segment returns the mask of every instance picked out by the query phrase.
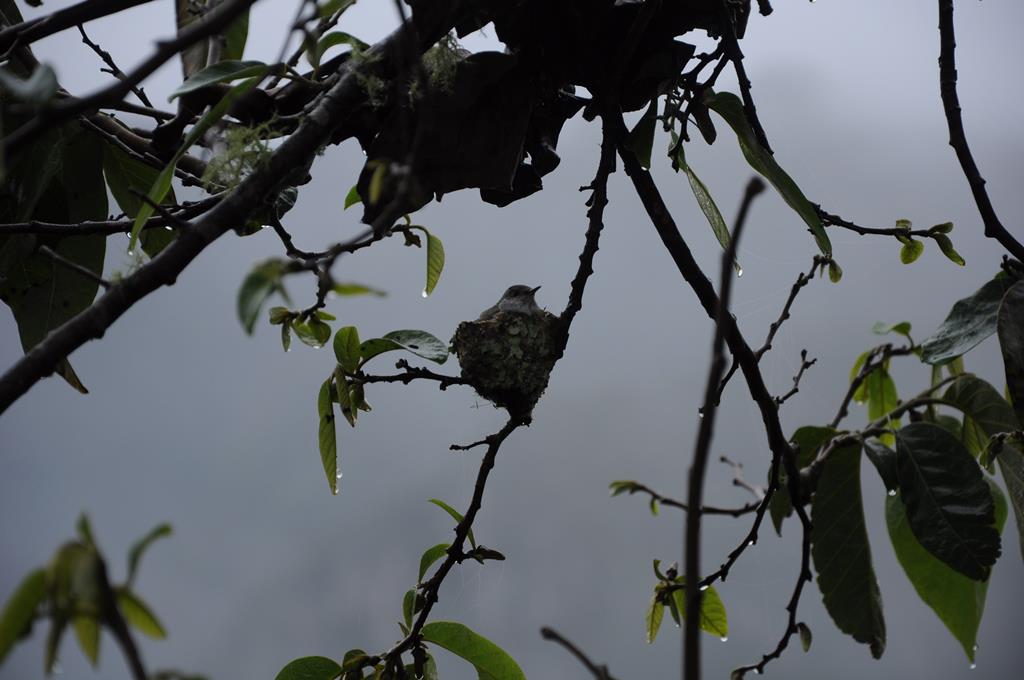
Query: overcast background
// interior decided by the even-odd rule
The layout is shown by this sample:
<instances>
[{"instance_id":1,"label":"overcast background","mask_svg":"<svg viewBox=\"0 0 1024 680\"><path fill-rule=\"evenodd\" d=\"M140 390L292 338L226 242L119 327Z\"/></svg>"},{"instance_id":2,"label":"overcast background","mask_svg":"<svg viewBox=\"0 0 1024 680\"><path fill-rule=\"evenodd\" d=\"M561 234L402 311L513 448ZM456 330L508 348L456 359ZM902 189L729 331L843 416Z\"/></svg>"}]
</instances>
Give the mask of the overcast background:
<instances>
[{"instance_id":1,"label":"overcast background","mask_svg":"<svg viewBox=\"0 0 1024 680\"><path fill-rule=\"evenodd\" d=\"M54 378L37 385L0 420L0 597L6 599L26 571L47 561L86 511L118 580L129 543L161 521L176 531L147 554L137 586L171 633L168 641L141 641L148 668L175 667L220 679L273 677L288 660L313 653L340 658L347 648L384 649L397 639L402 593L414 583L420 552L451 537L451 520L426 500L435 497L465 508L481 453L449 453L448 443L473 441L497 429L504 417L466 389L381 385L367 390L374 411L340 433L341 494L330 496L316 449L315 391L335 361L329 349L282 352L276 330L263 323L247 338L235 317L236 289L254 262L281 252L272 232L241 239L228 235L205 252L174 285L148 297L71 360L92 394L82 397ZM613 177L600 252L565 357L556 368L530 428L517 431L501 450L475 529L478 540L507 554L507 562L457 567L445 583L435 618L462 621L507 649L531 678L585 678L585 669L537 630L552 625L623 678L677 675L681 638L668 620L655 645L644 645L643 616L655 581L650 561L681 559L682 516L668 508L653 518L641 497L608 498L609 481L637 478L670 495L683 495L713 328L675 269L621 171ZM774 393L787 391L804 347L819 361L781 412L786 430L829 421L841 399L853 359L878 340L869 330L875 321L912 321L917 340L929 335L955 300L971 293L995 272L1002 251L987 240L948 140L938 92L936 3L776 0L772 17L752 16L743 47L757 105L778 159L814 202L865 225L886 226L903 217L922 227L950 220L966 269L950 263L929 241L919 262L902 267L895 240L829 232L845 275L839 285L816 279L804 292L761 369ZM327 309L368 337L401 328L420 328L447 339L460 320L474 317L512 283L543 285L539 302L556 312L563 308L586 227L581 186L593 177L600 131L578 118L566 125L559 147L562 163L541 192L501 210L482 203L475 191L449 195L416 218L443 238L448 262L435 294L422 300L424 253L392 239L339 263L337 278L386 289L386 299L334 299ZM1023 570L1013 516L1008 522L979 638L978 667L972 672L959 645L917 596L894 558L883 520L884 487L865 463L864 498L888 629L888 648L880 662L831 624L815 584L806 588L800 614L815 634L807 656L796 643L767 672L779 678L1008 678L1019 672ZM958 69L967 133L999 214L1010 231L1024 238L1018 41L1024 6L1015 0L957 3ZM719 590L729 612L729 642L704 636L706 678L717 678L773 648L785 625L785 606L799 564L799 533L792 519L780 541L768 526ZM745 274L736 284L734 311L753 346L759 344L796 277L809 266L815 245L796 217L774 193L757 201L739 254ZM356 143L327 149L286 223L302 248L314 249L356 234L358 216L340 206L364 159ZM759 416L739 378L726 392L713 449L745 463L748 481L761 482L768 456ZM126 70L173 28L172 2L165 0L88 26ZM691 144L687 156L730 219L749 173L725 124L715 145ZM684 180L660 159L654 175L704 269L716 278L720 251ZM71 91L82 94L106 81L97 59L70 30L35 46ZM295 2L264 0L253 11L247 58L274 59ZM64 678L129 678L112 638L104 637L100 671L91 671L69 634L60 659ZM373 42L395 25L392 3L364 0L348 13L341 28ZM747 522L711 517L705 522L705 569L713 568L746 530ZM0 666L0 679L42 677L42 627ZM707 502L728 505L747 502L725 466L714 464L708 474ZM967 367L1001 386L1004 380L996 346L991 340L967 357ZM22 354L12 317L0 312L0 365L9 366ZM929 371L907 360L894 368L902 396L925 387ZM156 103L180 80L173 62L146 84ZM473 678L470 667L439 651L443 678ZM107 273L126 270L122 238L108 241ZM289 287L297 305L309 304L313 286L297 280ZM494 48L493 32L464 41L472 49ZM47 12L69 3L47 0ZM850 425L866 418L856 407Z\"/></svg>"}]
</instances>

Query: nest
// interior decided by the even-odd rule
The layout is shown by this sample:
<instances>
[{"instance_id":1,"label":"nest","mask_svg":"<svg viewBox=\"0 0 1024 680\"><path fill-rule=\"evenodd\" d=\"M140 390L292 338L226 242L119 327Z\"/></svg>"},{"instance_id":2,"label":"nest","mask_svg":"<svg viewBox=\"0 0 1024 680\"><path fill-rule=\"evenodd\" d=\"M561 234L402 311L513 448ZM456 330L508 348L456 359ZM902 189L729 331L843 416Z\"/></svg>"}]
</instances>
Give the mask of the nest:
<instances>
[{"instance_id":1,"label":"nest","mask_svg":"<svg viewBox=\"0 0 1024 680\"><path fill-rule=\"evenodd\" d=\"M512 416L528 418L547 385L550 373L558 356L557 317L546 311L536 315L500 312L490 319L464 322L458 326L451 342L451 350L458 358L461 368L461 376L471 384L480 395L499 407L506 408Z\"/></svg>"}]
</instances>

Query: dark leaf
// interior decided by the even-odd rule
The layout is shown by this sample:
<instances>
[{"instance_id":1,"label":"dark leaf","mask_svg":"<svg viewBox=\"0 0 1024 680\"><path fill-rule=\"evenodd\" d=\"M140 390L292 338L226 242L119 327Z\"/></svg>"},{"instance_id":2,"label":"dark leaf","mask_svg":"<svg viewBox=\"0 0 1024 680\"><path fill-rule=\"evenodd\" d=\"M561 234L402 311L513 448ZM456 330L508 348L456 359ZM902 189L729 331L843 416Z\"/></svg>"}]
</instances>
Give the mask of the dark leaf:
<instances>
[{"instance_id":1,"label":"dark leaf","mask_svg":"<svg viewBox=\"0 0 1024 680\"><path fill-rule=\"evenodd\" d=\"M881 596L873 569L861 498L860 471L860 447L855 445L832 451L825 463L812 503L812 555L825 607L839 629L859 642L869 644L873 658L879 658L884 651L886 635Z\"/></svg>"},{"instance_id":2,"label":"dark leaf","mask_svg":"<svg viewBox=\"0 0 1024 680\"><path fill-rule=\"evenodd\" d=\"M282 282L281 277L285 264L282 260L270 259L259 264L251 270L243 282L238 294L237 307L238 316L247 334L252 334L264 303L273 293L282 291Z\"/></svg>"},{"instance_id":3,"label":"dark leaf","mask_svg":"<svg viewBox=\"0 0 1024 680\"><path fill-rule=\"evenodd\" d=\"M210 85L263 75L269 68L267 64L257 61L224 60L211 65L201 70L190 77L169 95L168 101Z\"/></svg>"},{"instance_id":4,"label":"dark leaf","mask_svg":"<svg viewBox=\"0 0 1024 680\"><path fill-rule=\"evenodd\" d=\"M916 538L928 551L954 569L974 580L986 580L1000 552L999 534L994 530L994 509L990 491L977 464L963 445L944 429L931 423L921 422L907 425L897 433L897 466L902 500L907 510L908 523Z\"/></svg>"},{"instance_id":5,"label":"dark leaf","mask_svg":"<svg viewBox=\"0 0 1024 680\"><path fill-rule=\"evenodd\" d=\"M678 136L673 131L671 148L676 150L672 157L676 168L683 170L687 177L691 190L695 197L699 206L712 229L713 233L723 249L728 249L731 238L728 226L708 189L687 163L683 144L679 143ZM735 263L736 270L741 271L738 262Z\"/></svg>"},{"instance_id":6,"label":"dark leaf","mask_svg":"<svg viewBox=\"0 0 1024 680\"><path fill-rule=\"evenodd\" d=\"M47 64L38 64L30 76L23 80L5 69L0 68L0 91L10 94L12 98L33 107L38 107L50 101L58 90L58 81L52 68Z\"/></svg>"},{"instance_id":7,"label":"dark leaf","mask_svg":"<svg viewBox=\"0 0 1024 680\"><path fill-rule=\"evenodd\" d=\"M1024 279L1014 284L1003 297L997 316L997 331L1005 369L1007 388L1019 423L1024 423Z\"/></svg>"},{"instance_id":8,"label":"dark leaf","mask_svg":"<svg viewBox=\"0 0 1024 680\"><path fill-rule=\"evenodd\" d=\"M651 155L657 119L657 101L655 97L651 102L644 114L630 132L626 141L626 145L636 156L643 169L651 169Z\"/></svg>"},{"instance_id":9,"label":"dark leaf","mask_svg":"<svg viewBox=\"0 0 1024 680\"><path fill-rule=\"evenodd\" d=\"M864 441L864 451L877 470L887 491L891 492L897 489L899 485L897 469L896 452L875 438L870 438Z\"/></svg>"},{"instance_id":10,"label":"dark leaf","mask_svg":"<svg viewBox=\"0 0 1024 680\"><path fill-rule=\"evenodd\" d=\"M1013 283L1009 278L997 277L987 283L972 295L956 302L947 317L933 334L921 344L921 360L930 364L942 364L962 355L996 332L998 310L1003 296Z\"/></svg>"},{"instance_id":11,"label":"dark leaf","mask_svg":"<svg viewBox=\"0 0 1024 680\"><path fill-rule=\"evenodd\" d=\"M249 30L249 10L245 10L229 25L224 34L224 40L225 44L224 51L222 58L228 61L240 60L243 56Z\"/></svg>"}]
</instances>

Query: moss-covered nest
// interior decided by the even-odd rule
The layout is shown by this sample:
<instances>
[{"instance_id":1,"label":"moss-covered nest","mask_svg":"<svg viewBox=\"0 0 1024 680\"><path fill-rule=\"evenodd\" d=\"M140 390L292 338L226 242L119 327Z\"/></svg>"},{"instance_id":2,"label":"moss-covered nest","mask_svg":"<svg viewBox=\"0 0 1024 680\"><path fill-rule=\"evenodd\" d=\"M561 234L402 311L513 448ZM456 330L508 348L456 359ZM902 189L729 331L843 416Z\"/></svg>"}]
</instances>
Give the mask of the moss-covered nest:
<instances>
[{"instance_id":1,"label":"moss-covered nest","mask_svg":"<svg viewBox=\"0 0 1024 680\"><path fill-rule=\"evenodd\" d=\"M557 317L546 311L536 315L500 312L490 319L464 322L458 326L451 342L451 351L458 357L462 377L472 385L480 395L500 407L505 407L513 416L528 417L547 386L549 375L557 357Z\"/></svg>"}]
</instances>

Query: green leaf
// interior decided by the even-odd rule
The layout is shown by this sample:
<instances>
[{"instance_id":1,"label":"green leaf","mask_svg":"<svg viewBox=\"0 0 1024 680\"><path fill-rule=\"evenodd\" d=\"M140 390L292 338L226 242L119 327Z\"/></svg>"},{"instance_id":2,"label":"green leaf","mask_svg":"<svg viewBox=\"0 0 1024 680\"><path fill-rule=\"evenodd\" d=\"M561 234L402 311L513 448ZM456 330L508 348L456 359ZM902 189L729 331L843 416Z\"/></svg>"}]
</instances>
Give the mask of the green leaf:
<instances>
[{"instance_id":1,"label":"green leaf","mask_svg":"<svg viewBox=\"0 0 1024 680\"><path fill-rule=\"evenodd\" d=\"M832 247L823 225L814 207L808 200L795 182L777 163L771 154L761 146L746 117L741 100L734 94L726 92L707 94L704 98L704 103L725 119L736 133L742 153L750 166L769 181L787 203L807 224L816 241L819 248L824 255L831 256ZM833 269L834 263L830 263L829 269L830 277L836 283L841 275L841 271L836 264L834 274Z\"/></svg>"},{"instance_id":2,"label":"green leaf","mask_svg":"<svg viewBox=\"0 0 1024 680\"><path fill-rule=\"evenodd\" d=\"M57 92L59 86L55 72L49 64L37 64L30 76L24 80L12 74L9 70L0 69L0 92L7 92L13 99L33 107L39 107L50 101Z\"/></svg>"},{"instance_id":3,"label":"green leaf","mask_svg":"<svg viewBox=\"0 0 1024 680\"><path fill-rule=\"evenodd\" d=\"M828 264L828 272L829 278L832 283L837 283L841 280L843 273L841 268L838 263L831 259Z\"/></svg>"},{"instance_id":4,"label":"green leaf","mask_svg":"<svg viewBox=\"0 0 1024 680\"><path fill-rule=\"evenodd\" d=\"M664 614L665 605L661 600L660 592L656 589L645 614L645 640L647 644L653 644L660 629Z\"/></svg>"},{"instance_id":5,"label":"green leaf","mask_svg":"<svg viewBox=\"0 0 1024 680\"><path fill-rule=\"evenodd\" d=\"M139 563L143 555L152 543L161 538L169 536L173 533L172 527L168 524L164 523L157 526L152 529L140 539L133 544L129 551L128 558L128 567L127 584L130 586L133 582L137 573Z\"/></svg>"},{"instance_id":6,"label":"green leaf","mask_svg":"<svg viewBox=\"0 0 1024 680\"><path fill-rule=\"evenodd\" d=\"M190 130L181 146L158 176L146 196L154 205L162 202L170 189L176 164L192 145L196 143L206 132L225 115L232 104L237 98L251 89L261 80L255 76L233 86L216 105L210 108ZM142 203L132 228L128 251L133 251L142 227L155 210L150 203Z\"/></svg>"},{"instance_id":7,"label":"green leaf","mask_svg":"<svg viewBox=\"0 0 1024 680\"><path fill-rule=\"evenodd\" d=\"M956 302L947 317L935 332L921 344L921 360L930 364L944 364L962 355L996 332L998 310L1003 296L1013 283L1009 278L997 277L988 282L972 295Z\"/></svg>"},{"instance_id":8,"label":"green leaf","mask_svg":"<svg viewBox=\"0 0 1024 680\"><path fill-rule=\"evenodd\" d=\"M1020 424L1012 407L991 384L973 375L965 374L953 381L941 397L941 401L960 410L980 427L986 438L1003 432L1010 432L1020 428Z\"/></svg>"},{"instance_id":9,"label":"green leaf","mask_svg":"<svg viewBox=\"0 0 1024 680\"><path fill-rule=\"evenodd\" d=\"M982 617L989 581L975 581L955 571L927 551L916 539L909 525L902 500L897 496L886 497L886 521L891 541L898 560L922 601L932 609L954 637L959 641L970 661L974 662L978 628ZM1001 534L1007 513L1006 501L998 487L987 479L995 504L995 529Z\"/></svg>"},{"instance_id":10,"label":"green leaf","mask_svg":"<svg viewBox=\"0 0 1024 680\"><path fill-rule=\"evenodd\" d=\"M801 622L797 624L797 628L803 650L805 653L809 652L812 642L812 634L810 628L805 623Z\"/></svg>"},{"instance_id":11,"label":"green leaf","mask_svg":"<svg viewBox=\"0 0 1024 680\"><path fill-rule=\"evenodd\" d=\"M319 449L323 466L332 494L338 494L338 476L336 428L331 395L331 387L332 379L328 378L322 385L318 394L317 404L319 419L319 429L318 433Z\"/></svg>"},{"instance_id":12,"label":"green leaf","mask_svg":"<svg viewBox=\"0 0 1024 680\"><path fill-rule=\"evenodd\" d=\"M269 68L267 64L257 61L224 60L208 66L191 76L168 96L168 102L180 96L214 84L232 81L257 76L263 76Z\"/></svg>"},{"instance_id":13,"label":"green leaf","mask_svg":"<svg viewBox=\"0 0 1024 680\"><path fill-rule=\"evenodd\" d=\"M167 635L165 629L146 604L127 588L116 588L116 594L118 606L125 620L139 631L154 639L164 639Z\"/></svg>"},{"instance_id":14,"label":"green leaf","mask_svg":"<svg viewBox=\"0 0 1024 680\"><path fill-rule=\"evenodd\" d=\"M425 297L431 294L436 286L439 279L445 263L445 257L444 248L441 240L432 234L427 228L420 225L412 225L409 229L417 229L423 231L427 238L427 256L426 283L423 292L423 296Z\"/></svg>"},{"instance_id":15,"label":"green leaf","mask_svg":"<svg viewBox=\"0 0 1024 680\"><path fill-rule=\"evenodd\" d=\"M28 633L38 606L46 596L46 569L36 569L28 574L22 581L8 599L0 616L0 663L20 637Z\"/></svg>"},{"instance_id":16,"label":"green leaf","mask_svg":"<svg viewBox=\"0 0 1024 680\"><path fill-rule=\"evenodd\" d=\"M897 467L902 498L907 510L908 523L916 538L928 551L954 569L968 577L978 581L986 579L1000 552L999 534L994 529L994 509L990 491L977 464L963 445L944 429L931 423L920 422L907 425L897 433Z\"/></svg>"},{"instance_id":17,"label":"green leaf","mask_svg":"<svg viewBox=\"0 0 1024 680\"><path fill-rule=\"evenodd\" d=\"M229 25L224 34L224 39L225 45L222 59L226 61L233 61L242 59L247 41L249 29L249 17L250 11L247 9L242 13Z\"/></svg>"},{"instance_id":18,"label":"green leaf","mask_svg":"<svg viewBox=\"0 0 1024 680\"><path fill-rule=\"evenodd\" d=\"M337 12L342 13L355 4L356 0L326 0L320 3L319 10L319 16L323 18L328 17Z\"/></svg>"},{"instance_id":19,"label":"green leaf","mask_svg":"<svg viewBox=\"0 0 1024 680\"><path fill-rule=\"evenodd\" d=\"M525 676L516 662L502 649L487 639L481 636L462 624L448 621L437 621L426 624L422 630L423 639L427 642L435 644L463 658L474 666L481 680L525 680Z\"/></svg>"},{"instance_id":20,"label":"green leaf","mask_svg":"<svg viewBox=\"0 0 1024 680\"><path fill-rule=\"evenodd\" d=\"M886 324L883 322L877 322L872 328L872 332L878 335L883 335L891 333L896 333L910 339L911 323L905 321L893 324ZM863 356L866 358L866 352Z\"/></svg>"},{"instance_id":21,"label":"green leaf","mask_svg":"<svg viewBox=\"0 0 1024 680\"><path fill-rule=\"evenodd\" d=\"M946 236L940 233L934 233L932 237L938 245L943 254L949 259L960 266L965 266L965 261L961 255L956 251L950 239Z\"/></svg>"},{"instance_id":22,"label":"green leaf","mask_svg":"<svg viewBox=\"0 0 1024 680\"><path fill-rule=\"evenodd\" d=\"M900 251L900 259L903 264L910 264L917 260L923 252L924 248L923 242L914 239L906 236L906 240Z\"/></svg>"},{"instance_id":23,"label":"green leaf","mask_svg":"<svg viewBox=\"0 0 1024 680\"><path fill-rule=\"evenodd\" d=\"M272 325L280 325L285 323L288 319L292 318L292 312L286 307L277 306L271 308L269 311L269 323Z\"/></svg>"},{"instance_id":24,"label":"green leaf","mask_svg":"<svg viewBox=\"0 0 1024 680\"><path fill-rule=\"evenodd\" d=\"M673 159L675 166L685 172L690 186L699 206L712 229L713 233L723 249L728 249L731 238L728 226L707 188L686 161L684 147L678 140L678 136L673 130L672 135L672 149L676 149ZM738 271L742 271L737 261L734 265Z\"/></svg>"},{"instance_id":25,"label":"green leaf","mask_svg":"<svg viewBox=\"0 0 1024 680\"><path fill-rule=\"evenodd\" d=\"M331 330L330 326L317 318L312 318L305 322L294 322L292 326L296 334L303 343L314 348L319 348L324 346L331 338Z\"/></svg>"},{"instance_id":26,"label":"green leaf","mask_svg":"<svg viewBox=\"0 0 1024 680\"><path fill-rule=\"evenodd\" d=\"M290 351L291 341L291 336L292 320L287 318L281 326L281 339L283 350L286 352Z\"/></svg>"},{"instance_id":27,"label":"green leaf","mask_svg":"<svg viewBox=\"0 0 1024 680\"><path fill-rule=\"evenodd\" d=\"M898 406L899 401L895 383L886 369L886 365L879 365L868 374L864 382L867 410L869 420L874 421L883 417ZM880 440L887 445L892 445L894 441L891 434L880 435ZM894 428L899 427L899 419L893 419L888 421L886 425Z\"/></svg>"},{"instance_id":28,"label":"green leaf","mask_svg":"<svg viewBox=\"0 0 1024 680\"><path fill-rule=\"evenodd\" d=\"M103 146L103 171L110 190L122 211L129 217L135 217L144 203L138 194L145 194L157 181L160 171L130 155L114 144L106 142ZM163 228L142 230L140 237L143 250L151 257L155 256L175 238L174 232ZM172 204L176 202L173 186L167 192L161 203Z\"/></svg>"},{"instance_id":29,"label":"green leaf","mask_svg":"<svg viewBox=\"0 0 1024 680\"><path fill-rule=\"evenodd\" d=\"M699 629L724 640L728 635L728 625L726 609L717 591L712 585L702 591ZM681 589L672 591L673 604L675 609L680 615L681 619L685 619L686 609L686 589ZM676 583L685 584L685 578L677 578Z\"/></svg>"},{"instance_id":30,"label":"green leaf","mask_svg":"<svg viewBox=\"0 0 1024 680\"><path fill-rule=\"evenodd\" d=\"M47 675L52 674L57 664L60 643L67 626L67 619L62 615L53 617L50 628L48 632L44 650L44 670Z\"/></svg>"},{"instance_id":31,"label":"green leaf","mask_svg":"<svg viewBox=\"0 0 1024 680\"><path fill-rule=\"evenodd\" d=\"M796 462L799 469L803 469L813 462L822 446L838 433L831 427L805 426L797 429L789 440L795 447ZM773 525L777 534L781 537L781 527L784 519L792 514L793 508L788 488L788 483L784 469L781 465L779 471L779 485L769 503L769 511Z\"/></svg>"},{"instance_id":32,"label":"green leaf","mask_svg":"<svg viewBox=\"0 0 1024 680\"><path fill-rule=\"evenodd\" d=\"M77 616L72 619L72 624L78 643L84 654L93 666L97 668L98 662L101 629L98 621L95 617L89 616Z\"/></svg>"},{"instance_id":33,"label":"green leaf","mask_svg":"<svg viewBox=\"0 0 1024 680\"><path fill-rule=\"evenodd\" d=\"M1005 369L1007 389L1017 417L1018 424L1024 423L1024 279L1014 284L1003 297L997 316L997 332Z\"/></svg>"},{"instance_id":34,"label":"green leaf","mask_svg":"<svg viewBox=\"0 0 1024 680\"><path fill-rule=\"evenodd\" d=\"M273 293L283 291L282 284L282 275L285 265L284 261L277 259L269 259L255 266L246 277L239 291L237 302L237 311L239 319L247 334L252 334L264 303Z\"/></svg>"},{"instance_id":35,"label":"green leaf","mask_svg":"<svg viewBox=\"0 0 1024 680\"><path fill-rule=\"evenodd\" d=\"M645 169L651 169L651 155L657 119L657 98L653 98L649 107L630 132L626 140L626 146L635 154L640 165Z\"/></svg>"},{"instance_id":36,"label":"green leaf","mask_svg":"<svg viewBox=\"0 0 1024 680\"><path fill-rule=\"evenodd\" d=\"M368 44L354 36L348 33L340 31L333 31L323 36L317 43L315 49L315 58L317 65L321 61L323 56L328 49L338 45L345 44L356 50L365 50L369 48Z\"/></svg>"},{"instance_id":37,"label":"green leaf","mask_svg":"<svg viewBox=\"0 0 1024 680\"><path fill-rule=\"evenodd\" d=\"M288 663L277 675L275 680L333 680L342 674L342 667L329 658L318 656L311 656L296 659Z\"/></svg>"},{"instance_id":38,"label":"green leaf","mask_svg":"<svg viewBox=\"0 0 1024 680\"><path fill-rule=\"evenodd\" d=\"M335 334L333 346L337 361L347 373L353 373L357 370L361 356L361 347L357 329L353 325L340 328Z\"/></svg>"},{"instance_id":39,"label":"green leaf","mask_svg":"<svg viewBox=\"0 0 1024 680\"><path fill-rule=\"evenodd\" d=\"M361 353L363 365L372 358L382 353L395 350L405 350L423 358L439 364L444 364L448 357L448 348L442 341L427 332L418 330L399 330L388 333L381 338L374 338L363 342L361 346Z\"/></svg>"},{"instance_id":40,"label":"green leaf","mask_svg":"<svg viewBox=\"0 0 1024 680\"><path fill-rule=\"evenodd\" d=\"M825 607L839 629L859 642L869 644L873 658L880 658L885 648L886 633L880 592L873 569L861 498L860 469L860 446L854 445L832 451L825 463L812 502L811 551Z\"/></svg>"},{"instance_id":41,"label":"green leaf","mask_svg":"<svg viewBox=\"0 0 1024 680\"><path fill-rule=\"evenodd\" d=\"M353 185L346 196L343 209L347 210L351 206L361 203L362 199L358 191L358 185Z\"/></svg>"},{"instance_id":42,"label":"green leaf","mask_svg":"<svg viewBox=\"0 0 1024 680\"><path fill-rule=\"evenodd\" d=\"M410 589L404 594L403 601L403 618L407 628L412 628L414 610L416 599L416 590Z\"/></svg>"},{"instance_id":43,"label":"green leaf","mask_svg":"<svg viewBox=\"0 0 1024 680\"><path fill-rule=\"evenodd\" d=\"M438 560L443 557L450 546L448 543L440 543L424 551L420 561L418 577L418 583L422 582L427 570Z\"/></svg>"},{"instance_id":44,"label":"green leaf","mask_svg":"<svg viewBox=\"0 0 1024 680\"><path fill-rule=\"evenodd\" d=\"M354 283L338 283L331 289L334 293L340 296L351 296L370 295L382 297L387 296L387 292L360 284Z\"/></svg>"},{"instance_id":45,"label":"green leaf","mask_svg":"<svg viewBox=\"0 0 1024 680\"><path fill-rule=\"evenodd\" d=\"M1019 540L1022 556L1024 558L1024 455L1019 448L1008 445L1005 445L997 458L999 469L1003 476L1014 512L1019 534Z\"/></svg>"},{"instance_id":46,"label":"green leaf","mask_svg":"<svg viewBox=\"0 0 1024 680\"><path fill-rule=\"evenodd\" d=\"M449 514L457 523L461 523L464 519L463 515L456 510L451 506L443 501L438 499L430 499L429 502L439 507ZM476 549L476 544L472 529L470 527L468 530L467 536L472 548Z\"/></svg>"}]
</instances>

